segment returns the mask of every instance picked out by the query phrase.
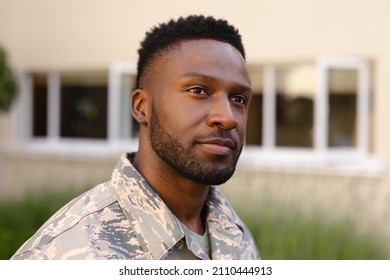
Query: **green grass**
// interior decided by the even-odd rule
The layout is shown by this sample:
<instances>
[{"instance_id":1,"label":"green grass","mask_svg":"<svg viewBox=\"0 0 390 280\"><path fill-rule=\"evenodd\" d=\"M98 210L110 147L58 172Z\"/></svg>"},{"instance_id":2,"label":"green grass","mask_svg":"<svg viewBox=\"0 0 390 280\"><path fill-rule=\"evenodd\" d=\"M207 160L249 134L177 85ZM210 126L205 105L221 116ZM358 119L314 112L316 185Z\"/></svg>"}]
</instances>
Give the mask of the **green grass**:
<instances>
[{"instance_id":1,"label":"green grass","mask_svg":"<svg viewBox=\"0 0 390 280\"><path fill-rule=\"evenodd\" d=\"M308 260L329 259L334 260L353 259L386 259L387 256L378 236L371 233L364 233L356 230L356 226L344 221L331 221L317 215L299 215L297 211L287 211L280 205L270 203L261 209L253 209L249 211L238 211L252 233L259 248L263 259L288 260ZM31 195L20 201L0 201L0 259L9 259L20 246L57 210L81 191L72 191L59 193L47 192L38 196Z\"/></svg>"}]
</instances>

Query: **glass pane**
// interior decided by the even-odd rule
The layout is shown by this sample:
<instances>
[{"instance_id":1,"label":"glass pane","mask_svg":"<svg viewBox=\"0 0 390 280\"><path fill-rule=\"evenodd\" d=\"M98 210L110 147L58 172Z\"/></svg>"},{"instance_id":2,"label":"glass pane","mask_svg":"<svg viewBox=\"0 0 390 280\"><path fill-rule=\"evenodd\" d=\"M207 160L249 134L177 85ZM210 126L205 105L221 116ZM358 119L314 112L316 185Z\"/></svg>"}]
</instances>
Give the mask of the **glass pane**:
<instances>
[{"instance_id":1,"label":"glass pane","mask_svg":"<svg viewBox=\"0 0 390 280\"><path fill-rule=\"evenodd\" d=\"M32 90L32 104L33 108L32 113L33 111L32 122L32 132L34 137L47 137L47 119L48 115L47 108L48 96L47 75L41 75L35 74L31 76L33 85Z\"/></svg>"},{"instance_id":2,"label":"glass pane","mask_svg":"<svg viewBox=\"0 0 390 280\"><path fill-rule=\"evenodd\" d=\"M247 126L246 139L246 144L253 145L262 145L263 131L263 71L260 69L249 69L249 73L251 78L253 95L251 100L249 109L248 114Z\"/></svg>"},{"instance_id":3,"label":"glass pane","mask_svg":"<svg viewBox=\"0 0 390 280\"><path fill-rule=\"evenodd\" d=\"M62 75L61 80L61 110L60 114L61 118L60 137L85 138L107 138L107 73L100 74L74 74Z\"/></svg>"},{"instance_id":4,"label":"glass pane","mask_svg":"<svg viewBox=\"0 0 390 280\"><path fill-rule=\"evenodd\" d=\"M299 65L280 68L276 69L276 146L289 147L313 147L314 104L315 84L315 69L313 65Z\"/></svg>"},{"instance_id":5,"label":"glass pane","mask_svg":"<svg viewBox=\"0 0 390 280\"><path fill-rule=\"evenodd\" d=\"M329 95L328 122L329 126L328 135L328 143L329 147L356 147L356 124L357 88L357 83L358 75L357 70L351 69L329 69Z\"/></svg>"}]
</instances>

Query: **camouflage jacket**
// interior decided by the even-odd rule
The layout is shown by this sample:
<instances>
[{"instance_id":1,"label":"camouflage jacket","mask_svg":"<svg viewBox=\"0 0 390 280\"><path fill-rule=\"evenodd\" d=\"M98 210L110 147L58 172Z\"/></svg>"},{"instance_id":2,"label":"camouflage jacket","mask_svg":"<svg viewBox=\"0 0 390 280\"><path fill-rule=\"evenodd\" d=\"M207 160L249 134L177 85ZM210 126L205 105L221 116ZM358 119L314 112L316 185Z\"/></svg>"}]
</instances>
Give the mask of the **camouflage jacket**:
<instances>
[{"instance_id":1,"label":"camouflage jacket","mask_svg":"<svg viewBox=\"0 0 390 280\"><path fill-rule=\"evenodd\" d=\"M195 241L185 237L182 225L152 188L136 170L128 159L128 154L123 154L112 175L111 180L95 187L71 201L50 218L15 254L11 259L162 259L169 258L169 253L185 245L198 259L211 259ZM207 220L212 259L258 259L259 255L253 239L250 233L231 207L218 188L213 186L210 190L207 202L208 211Z\"/></svg>"}]
</instances>

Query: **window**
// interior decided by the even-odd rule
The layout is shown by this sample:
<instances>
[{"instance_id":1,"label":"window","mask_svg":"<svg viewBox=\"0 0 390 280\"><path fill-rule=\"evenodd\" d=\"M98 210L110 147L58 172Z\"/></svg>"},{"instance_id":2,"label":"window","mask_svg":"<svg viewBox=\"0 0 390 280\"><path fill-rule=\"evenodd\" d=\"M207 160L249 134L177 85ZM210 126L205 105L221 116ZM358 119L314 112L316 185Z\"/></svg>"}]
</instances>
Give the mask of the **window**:
<instances>
[{"instance_id":1,"label":"window","mask_svg":"<svg viewBox=\"0 0 390 280\"><path fill-rule=\"evenodd\" d=\"M248 114L248 122L246 142L248 148L259 148L264 151L282 152L287 151L307 151L322 155L347 152L357 155L367 155L368 149L370 108L369 101L369 66L367 62L357 59L323 58L314 63L304 63L255 66L249 67L254 95Z\"/></svg>"},{"instance_id":2,"label":"window","mask_svg":"<svg viewBox=\"0 0 390 280\"><path fill-rule=\"evenodd\" d=\"M357 96L358 90L357 86L358 78L358 71L355 69L340 69L332 68L327 71L329 76L328 83L328 132L328 147L356 147L356 141L357 121L356 123L357 112L356 108L357 104Z\"/></svg>"},{"instance_id":3,"label":"window","mask_svg":"<svg viewBox=\"0 0 390 280\"><path fill-rule=\"evenodd\" d=\"M35 137L47 137L47 119L48 115L47 110L48 90L47 83L47 75L41 74L32 75L32 115L33 113L32 120L32 135Z\"/></svg>"},{"instance_id":4,"label":"window","mask_svg":"<svg viewBox=\"0 0 390 280\"><path fill-rule=\"evenodd\" d=\"M310 65L296 65L285 67L279 67L275 69L275 81L276 85L275 92L276 131L275 129L276 136L275 145L279 147L300 147L309 148L313 147L313 136L314 114L313 110L315 90L314 82L315 76L314 66Z\"/></svg>"},{"instance_id":5,"label":"window","mask_svg":"<svg viewBox=\"0 0 390 280\"><path fill-rule=\"evenodd\" d=\"M60 75L60 124L59 122L60 137L78 138L107 139L107 96L108 92L107 81L107 73L72 73L70 74L64 74Z\"/></svg>"},{"instance_id":6,"label":"window","mask_svg":"<svg viewBox=\"0 0 390 280\"><path fill-rule=\"evenodd\" d=\"M86 151L90 152L94 149L110 152L117 149L122 151L127 147L137 145L133 139L137 139L139 132L139 127L132 117L130 111L131 93L134 87L135 75L135 65L126 63L119 63L111 66L108 70L96 71L48 72L37 72L25 73L21 75L21 92L20 99L17 105L17 112L14 122L16 129L15 138L28 144L31 149L63 151L70 154Z\"/></svg>"},{"instance_id":7,"label":"window","mask_svg":"<svg viewBox=\"0 0 390 280\"><path fill-rule=\"evenodd\" d=\"M348 151L364 156L368 154L369 150L370 129L369 122L372 113L370 110L370 69L368 63L357 59L323 59L318 62L318 87L317 91L318 97L317 120L318 124L317 129L317 147L324 152L339 152Z\"/></svg>"}]
</instances>

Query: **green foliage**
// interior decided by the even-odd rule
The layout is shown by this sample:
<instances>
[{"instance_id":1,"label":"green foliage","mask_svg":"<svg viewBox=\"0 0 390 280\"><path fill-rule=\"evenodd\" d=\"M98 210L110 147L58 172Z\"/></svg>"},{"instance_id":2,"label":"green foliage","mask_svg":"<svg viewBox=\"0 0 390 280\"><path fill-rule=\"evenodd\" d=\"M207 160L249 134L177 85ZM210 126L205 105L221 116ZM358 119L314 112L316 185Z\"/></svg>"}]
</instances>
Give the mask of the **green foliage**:
<instances>
[{"instance_id":1,"label":"green foliage","mask_svg":"<svg viewBox=\"0 0 390 280\"><path fill-rule=\"evenodd\" d=\"M387 258L377 235L359 233L354 226L343 221L330 221L315 215L310 216L300 215L292 210L287 211L282 207L272 203L269 207L263 207L250 211L239 211L240 215L251 231L259 247L263 259L286 260L314 260L323 259L338 260L349 259L353 260L362 259L383 259ZM82 191L69 190L62 193L48 192L37 195L29 195L25 199L17 201L0 200L0 259L9 259L20 246L56 211L67 202L77 195Z\"/></svg>"},{"instance_id":2,"label":"green foliage","mask_svg":"<svg viewBox=\"0 0 390 280\"><path fill-rule=\"evenodd\" d=\"M6 111L11 107L12 103L16 96L17 92L17 83L13 76L8 64L6 55L5 51L0 48L0 111Z\"/></svg>"},{"instance_id":3,"label":"green foliage","mask_svg":"<svg viewBox=\"0 0 390 280\"><path fill-rule=\"evenodd\" d=\"M300 214L291 210L287 211L274 206L274 208L263 209L258 215L248 213L241 217L250 229L259 247L262 258L272 260L375 260L386 259L390 256L386 252L379 236L373 233L364 232L357 230L356 225L340 220L330 220L315 214L307 215Z\"/></svg>"}]
</instances>

